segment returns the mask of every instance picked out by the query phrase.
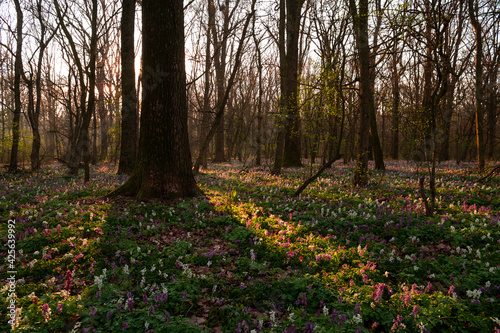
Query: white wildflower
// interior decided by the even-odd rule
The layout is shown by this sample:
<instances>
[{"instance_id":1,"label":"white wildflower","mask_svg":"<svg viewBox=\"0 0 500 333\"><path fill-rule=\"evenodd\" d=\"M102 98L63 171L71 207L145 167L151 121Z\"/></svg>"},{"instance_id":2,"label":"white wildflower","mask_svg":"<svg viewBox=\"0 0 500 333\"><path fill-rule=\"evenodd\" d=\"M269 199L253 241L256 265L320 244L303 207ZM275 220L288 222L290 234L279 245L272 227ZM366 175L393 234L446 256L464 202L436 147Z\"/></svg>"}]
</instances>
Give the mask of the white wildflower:
<instances>
[{"instance_id":1,"label":"white wildflower","mask_svg":"<svg viewBox=\"0 0 500 333\"><path fill-rule=\"evenodd\" d=\"M362 316L359 314L355 315L354 315L352 319L352 320L355 324L359 324L362 323Z\"/></svg>"},{"instance_id":2,"label":"white wildflower","mask_svg":"<svg viewBox=\"0 0 500 333\"><path fill-rule=\"evenodd\" d=\"M28 262L28 266L32 268L33 268L33 266L37 263L37 259L33 259L29 264Z\"/></svg>"},{"instance_id":3,"label":"white wildflower","mask_svg":"<svg viewBox=\"0 0 500 333\"><path fill-rule=\"evenodd\" d=\"M329 310L325 305L323 308L323 314L326 316L330 315L329 314Z\"/></svg>"},{"instance_id":4,"label":"white wildflower","mask_svg":"<svg viewBox=\"0 0 500 333\"><path fill-rule=\"evenodd\" d=\"M99 290L101 290L103 282L102 276L95 276L94 279L94 284L96 284L97 285Z\"/></svg>"}]
</instances>

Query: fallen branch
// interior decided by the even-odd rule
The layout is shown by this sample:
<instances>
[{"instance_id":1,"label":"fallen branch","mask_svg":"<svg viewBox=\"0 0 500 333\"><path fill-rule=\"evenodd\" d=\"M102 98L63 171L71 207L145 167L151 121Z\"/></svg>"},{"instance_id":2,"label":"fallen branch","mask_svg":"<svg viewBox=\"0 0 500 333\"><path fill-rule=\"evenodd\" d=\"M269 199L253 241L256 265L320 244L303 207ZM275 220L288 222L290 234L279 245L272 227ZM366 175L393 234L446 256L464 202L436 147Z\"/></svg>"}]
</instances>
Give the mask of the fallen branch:
<instances>
[{"instance_id":1,"label":"fallen branch","mask_svg":"<svg viewBox=\"0 0 500 333\"><path fill-rule=\"evenodd\" d=\"M317 173L305 181L296 191L293 195L294 196L299 196L308 185L314 181L328 168L336 161L342 157L343 156L339 154L322 166L317 172Z\"/></svg>"},{"instance_id":2,"label":"fallen branch","mask_svg":"<svg viewBox=\"0 0 500 333\"><path fill-rule=\"evenodd\" d=\"M492 168L492 169L488 174L477 181L479 183L486 183L492 180L496 176L500 175L500 164L496 166Z\"/></svg>"}]
</instances>

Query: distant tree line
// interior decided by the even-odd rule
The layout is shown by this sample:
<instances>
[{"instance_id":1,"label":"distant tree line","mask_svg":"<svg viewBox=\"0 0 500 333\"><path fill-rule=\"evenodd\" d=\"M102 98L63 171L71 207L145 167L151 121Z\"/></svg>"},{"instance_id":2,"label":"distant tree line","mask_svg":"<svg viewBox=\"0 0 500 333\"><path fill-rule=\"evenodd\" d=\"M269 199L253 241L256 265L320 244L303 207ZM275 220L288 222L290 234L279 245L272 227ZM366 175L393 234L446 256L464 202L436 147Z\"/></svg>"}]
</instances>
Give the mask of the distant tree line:
<instances>
[{"instance_id":1,"label":"distant tree line","mask_svg":"<svg viewBox=\"0 0 500 333\"><path fill-rule=\"evenodd\" d=\"M499 128L500 5L498 1L478 0L335 0L193 0L176 2L176 15L183 18L184 33L185 85L189 150L195 173L209 164L237 159L247 165L264 165L274 174L280 174L283 167L296 167L340 159L356 162L355 185L367 184L368 160L374 160L375 169L385 169L385 159L401 159L434 162L476 160L481 171L487 162L500 159ZM118 0L5 0L0 5L0 160L11 171L29 167L34 170L54 160L63 162L73 175L84 167L86 180L90 178L90 165L107 161L118 164L120 173L132 174L140 153L143 109L147 94L171 79L172 71L159 69L173 61L174 54L161 53L156 55L168 62L145 66L143 61L151 54L142 54L143 46L156 30L166 35L168 23L160 16L151 18L156 28L143 24L143 9L152 1Z\"/></svg>"}]
</instances>

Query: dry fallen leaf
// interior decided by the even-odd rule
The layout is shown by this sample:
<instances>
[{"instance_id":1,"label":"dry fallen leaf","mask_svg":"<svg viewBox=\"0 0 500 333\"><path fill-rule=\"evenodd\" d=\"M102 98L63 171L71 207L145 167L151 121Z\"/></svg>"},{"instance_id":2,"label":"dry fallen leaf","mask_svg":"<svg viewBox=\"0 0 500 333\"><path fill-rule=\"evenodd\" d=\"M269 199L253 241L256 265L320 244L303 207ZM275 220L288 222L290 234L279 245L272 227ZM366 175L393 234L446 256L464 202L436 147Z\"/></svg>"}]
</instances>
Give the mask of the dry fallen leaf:
<instances>
[{"instance_id":1,"label":"dry fallen leaf","mask_svg":"<svg viewBox=\"0 0 500 333\"><path fill-rule=\"evenodd\" d=\"M194 316L191 317L187 319L188 322L199 326L203 325L206 320L205 318Z\"/></svg>"}]
</instances>

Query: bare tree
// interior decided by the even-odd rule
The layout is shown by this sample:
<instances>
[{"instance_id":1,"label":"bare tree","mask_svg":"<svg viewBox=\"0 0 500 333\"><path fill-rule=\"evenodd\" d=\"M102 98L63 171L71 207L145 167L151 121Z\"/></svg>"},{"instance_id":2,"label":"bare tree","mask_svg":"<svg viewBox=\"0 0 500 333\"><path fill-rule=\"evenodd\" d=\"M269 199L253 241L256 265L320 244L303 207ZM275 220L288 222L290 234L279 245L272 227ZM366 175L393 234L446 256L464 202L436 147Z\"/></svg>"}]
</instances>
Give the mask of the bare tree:
<instances>
[{"instance_id":1,"label":"bare tree","mask_svg":"<svg viewBox=\"0 0 500 333\"><path fill-rule=\"evenodd\" d=\"M69 146L67 162L70 173L76 175L83 156L84 168L85 172L84 177L85 181L89 181L90 177L89 161L89 148L90 144L89 131L89 127L95 104L96 70L97 36L97 24L98 4L98 0L91 0L90 7L92 12L89 13L91 30L89 45L89 59L87 64L83 64L81 57L83 56L78 52L76 44L67 24L58 0L54 0L57 16L62 29L69 45L78 73L79 84L81 91L80 98L81 120L76 123L76 134L72 139Z\"/></svg>"},{"instance_id":2,"label":"bare tree","mask_svg":"<svg viewBox=\"0 0 500 333\"><path fill-rule=\"evenodd\" d=\"M281 118L279 122L279 127L274 165L272 169L272 174L280 174L282 166L303 166L300 157L301 152L300 123L300 116L298 106L298 85L299 37L301 18L301 12L305 0L280 0L279 39L280 73L281 96L280 99Z\"/></svg>"}]
</instances>

